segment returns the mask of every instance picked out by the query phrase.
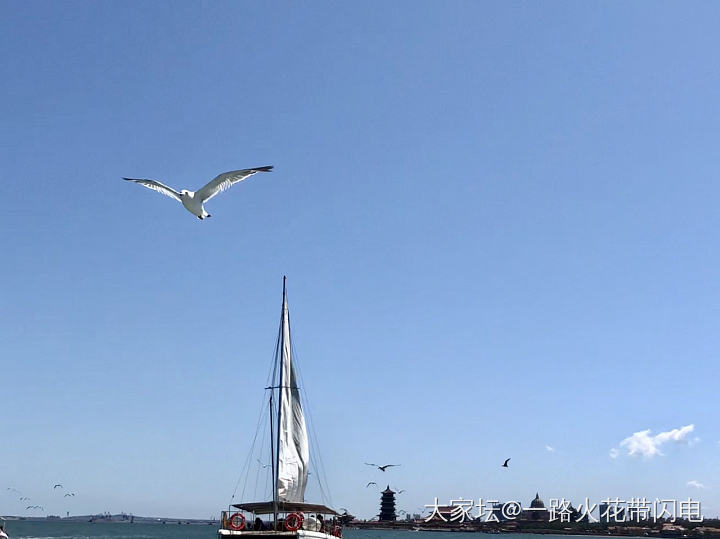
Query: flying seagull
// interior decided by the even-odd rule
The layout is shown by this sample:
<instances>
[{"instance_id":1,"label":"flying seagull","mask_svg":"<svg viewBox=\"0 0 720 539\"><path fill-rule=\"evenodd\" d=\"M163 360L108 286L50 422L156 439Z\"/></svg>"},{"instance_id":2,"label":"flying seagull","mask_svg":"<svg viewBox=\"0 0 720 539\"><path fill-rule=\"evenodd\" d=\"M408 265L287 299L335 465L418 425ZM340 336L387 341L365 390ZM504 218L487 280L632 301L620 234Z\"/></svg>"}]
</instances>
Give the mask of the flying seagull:
<instances>
[{"instance_id":1,"label":"flying seagull","mask_svg":"<svg viewBox=\"0 0 720 539\"><path fill-rule=\"evenodd\" d=\"M375 482L369 482L366 486L366 488L370 486L371 485L377 485L377 483Z\"/></svg>"},{"instance_id":2,"label":"flying seagull","mask_svg":"<svg viewBox=\"0 0 720 539\"><path fill-rule=\"evenodd\" d=\"M59 487L59 488L63 488L63 485L61 484L55 484L53 487L53 489L55 489Z\"/></svg>"},{"instance_id":3,"label":"flying seagull","mask_svg":"<svg viewBox=\"0 0 720 539\"><path fill-rule=\"evenodd\" d=\"M509 459L506 459L503 465L502 466L502 467L506 467L506 468L508 467L508 463L511 459L512 458L507 458Z\"/></svg>"},{"instance_id":4,"label":"flying seagull","mask_svg":"<svg viewBox=\"0 0 720 539\"><path fill-rule=\"evenodd\" d=\"M183 189L179 192L155 180L145 179L122 178L127 181L133 181L174 199L182 203L187 210L202 220L211 216L204 208L203 204L219 193L226 190L233 185L258 172L270 172L274 166L265 166L260 167L226 172L219 175L197 191L195 192Z\"/></svg>"},{"instance_id":5,"label":"flying seagull","mask_svg":"<svg viewBox=\"0 0 720 539\"><path fill-rule=\"evenodd\" d=\"M366 463L364 464L376 467L382 471L385 472L388 467L399 466L401 465L390 464L384 465L381 466L376 464L370 463Z\"/></svg>"},{"instance_id":6,"label":"flying seagull","mask_svg":"<svg viewBox=\"0 0 720 539\"><path fill-rule=\"evenodd\" d=\"M74 497L75 495L75 493L68 493L63 496L65 497L72 497L70 496Z\"/></svg>"}]
</instances>

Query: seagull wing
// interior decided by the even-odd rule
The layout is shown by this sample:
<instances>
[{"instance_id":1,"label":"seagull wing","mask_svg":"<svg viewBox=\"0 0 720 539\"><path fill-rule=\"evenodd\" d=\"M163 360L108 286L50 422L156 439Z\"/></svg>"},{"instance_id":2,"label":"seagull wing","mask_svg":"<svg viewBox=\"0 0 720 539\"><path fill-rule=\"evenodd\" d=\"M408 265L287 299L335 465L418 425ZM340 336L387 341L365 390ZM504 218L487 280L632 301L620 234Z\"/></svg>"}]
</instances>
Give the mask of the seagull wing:
<instances>
[{"instance_id":1,"label":"seagull wing","mask_svg":"<svg viewBox=\"0 0 720 539\"><path fill-rule=\"evenodd\" d=\"M374 466L376 467L378 465L371 463L364 463L367 465Z\"/></svg>"},{"instance_id":2,"label":"seagull wing","mask_svg":"<svg viewBox=\"0 0 720 539\"><path fill-rule=\"evenodd\" d=\"M270 172L274 166L265 166L254 168L227 172L219 175L197 191L195 194L203 203L209 200L217 194L226 190L233 185L241 181L258 172Z\"/></svg>"},{"instance_id":3,"label":"seagull wing","mask_svg":"<svg viewBox=\"0 0 720 539\"><path fill-rule=\"evenodd\" d=\"M138 183L148 188L156 191L162 194L181 202L181 194L173 189L157 181L153 180L145 179L141 179L123 178L124 180Z\"/></svg>"}]
</instances>

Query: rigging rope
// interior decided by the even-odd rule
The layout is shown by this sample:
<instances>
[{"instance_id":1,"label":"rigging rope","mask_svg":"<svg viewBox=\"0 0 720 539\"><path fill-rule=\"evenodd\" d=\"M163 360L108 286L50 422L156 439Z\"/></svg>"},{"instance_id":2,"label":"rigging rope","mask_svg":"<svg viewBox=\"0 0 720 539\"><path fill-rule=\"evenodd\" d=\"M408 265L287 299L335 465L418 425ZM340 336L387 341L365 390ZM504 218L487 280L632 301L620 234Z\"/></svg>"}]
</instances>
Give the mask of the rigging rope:
<instances>
[{"instance_id":1,"label":"rigging rope","mask_svg":"<svg viewBox=\"0 0 720 539\"><path fill-rule=\"evenodd\" d=\"M253 457L260 427L261 422L265 423L263 433L263 441L267 426L263 419L268 416L262 411L265 409L265 395L263 395L258 414L258 422L256 426L254 435L249 452L247 455L242 467L232 494L230 502L228 505L232 505L243 477L246 478L240 496L241 500L244 499L244 495L247 485L249 474L249 470L250 462ZM276 361L273 359L266 378L266 387L272 385L272 380L275 374L276 366ZM275 358L277 351L277 342L279 342L279 334L273 353L273 357ZM262 445L260 452L262 457ZM256 489L257 487L257 479L256 481Z\"/></svg>"}]
</instances>

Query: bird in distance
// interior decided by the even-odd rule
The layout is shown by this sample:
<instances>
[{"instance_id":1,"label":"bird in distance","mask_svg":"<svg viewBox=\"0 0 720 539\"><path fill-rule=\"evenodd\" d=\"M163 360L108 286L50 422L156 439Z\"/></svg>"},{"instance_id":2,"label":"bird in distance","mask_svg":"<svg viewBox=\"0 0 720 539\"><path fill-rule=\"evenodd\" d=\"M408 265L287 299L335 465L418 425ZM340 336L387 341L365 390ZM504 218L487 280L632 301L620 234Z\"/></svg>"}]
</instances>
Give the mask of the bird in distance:
<instances>
[{"instance_id":1,"label":"bird in distance","mask_svg":"<svg viewBox=\"0 0 720 539\"><path fill-rule=\"evenodd\" d=\"M401 465L389 464L383 465L379 465L371 463L366 463L364 464L376 467L382 471L385 472L388 467L400 466Z\"/></svg>"}]
</instances>

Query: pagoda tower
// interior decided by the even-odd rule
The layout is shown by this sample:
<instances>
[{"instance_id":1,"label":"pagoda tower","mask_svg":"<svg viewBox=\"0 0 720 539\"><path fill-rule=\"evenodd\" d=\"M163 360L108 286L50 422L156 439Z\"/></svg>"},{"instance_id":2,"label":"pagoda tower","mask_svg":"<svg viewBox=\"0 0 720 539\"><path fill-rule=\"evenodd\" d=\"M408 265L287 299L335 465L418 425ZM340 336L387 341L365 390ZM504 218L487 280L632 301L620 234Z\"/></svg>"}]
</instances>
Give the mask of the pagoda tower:
<instances>
[{"instance_id":1,"label":"pagoda tower","mask_svg":"<svg viewBox=\"0 0 720 539\"><path fill-rule=\"evenodd\" d=\"M381 504L379 517L379 521L395 521L397 517L395 511L395 492L390 489L389 484L384 492L382 492Z\"/></svg>"}]
</instances>

